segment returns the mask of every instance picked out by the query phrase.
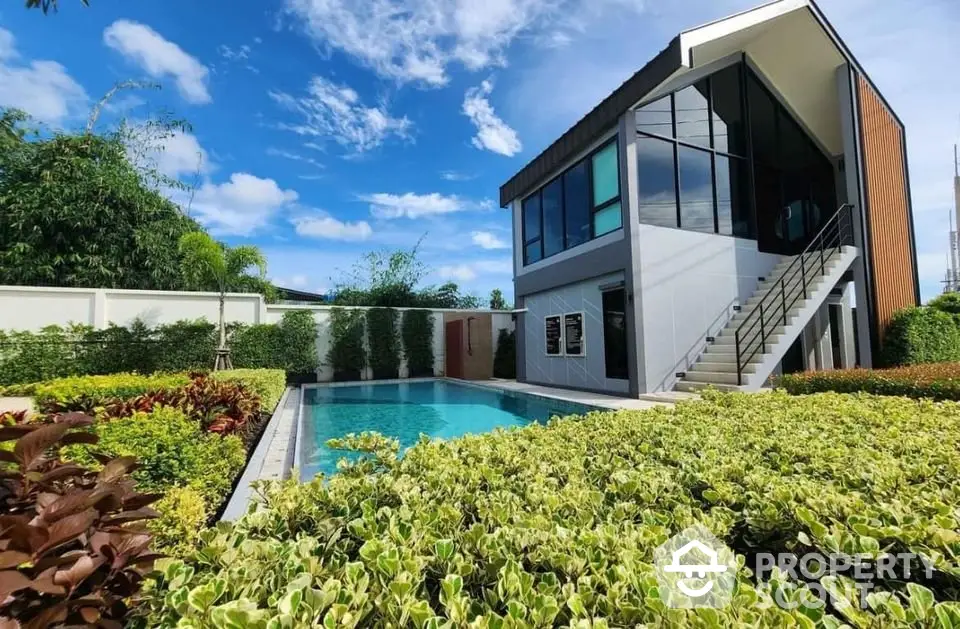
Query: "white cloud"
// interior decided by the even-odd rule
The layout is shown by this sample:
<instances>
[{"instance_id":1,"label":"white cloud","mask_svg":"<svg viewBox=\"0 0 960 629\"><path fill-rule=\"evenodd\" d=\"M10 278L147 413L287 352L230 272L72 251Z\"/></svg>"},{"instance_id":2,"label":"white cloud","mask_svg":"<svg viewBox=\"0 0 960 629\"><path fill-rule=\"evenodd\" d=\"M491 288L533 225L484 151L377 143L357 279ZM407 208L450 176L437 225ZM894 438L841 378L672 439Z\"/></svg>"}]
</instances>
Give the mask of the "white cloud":
<instances>
[{"instance_id":1,"label":"white cloud","mask_svg":"<svg viewBox=\"0 0 960 629\"><path fill-rule=\"evenodd\" d=\"M509 248L510 244L492 233L484 231L474 231L472 234L472 240L474 244L482 248L492 250Z\"/></svg>"},{"instance_id":2,"label":"white cloud","mask_svg":"<svg viewBox=\"0 0 960 629\"><path fill-rule=\"evenodd\" d=\"M272 179L264 179L245 173L233 173L228 182L217 184L207 181L196 191L190 212L216 235L249 235L255 230L268 224L271 218L280 211L291 206L299 198L294 190L284 190Z\"/></svg>"},{"instance_id":3,"label":"white cloud","mask_svg":"<svg viewBox=\"0 0 960 629\"><path fill-rule=\"evenodd\" d=\"M291 287L302 287L306 285L308 280L306 276L301 274L297 274L299 275L295 275L291 278L289 283Z\"/></svg>"},{"instance_id":4,"label":"white cloud","mask_svg":"<svg viewBox=\"0 0 960 629\"><path fill-rule=\"evenodd\" d=\"M546 31L555 32L583 28L577 18L584 10L596 11L595 5L636 5L640 0L367 0L284 0L287 11L300 21L310 37L324 48L338 50L354 57L383 77L435 86L444 85L448 80L448 66L455 62L471 70L506 65L505 49L521 35Z\"/></svg>"},{"instance_id":5,"label":"white cloud","mask_svg":"<svg viewBox=\"0 0 960 629\"><path fill-rule=\"evenodd\" d=\"M471 262L451 265L444 265L439 267L436 272L441 279L453 280L463 282L474 280L481 276L488 275L510 275L514 272L511 260L480 260Z\"/></svg>"},{"instance_id":6,"label":"white cloud","mask_svg":"<svg viewBox=\"0 0 960 629\"><path fill-rule=\"evenodd\" d=\"M386 219L406 218L415 219L436 215L442 215L472 209L478 209L484 204L462 199L455 195L446 196L438 193L418 194L409 192L401 195L385 193L378 193L359 196L360 200L370 203L371 214L377 218Z\"/></svg>"},{"instance_id":7,"label":"white cloud","mask_svg":"<svg viewBox=\"0 0 960 629\"><path fill-rule=\"evenodd\" d=\"M469 265L464 264L458 265L449 265L441 266L437 271L438 275L444 279L455 280L463 282L472 280L477 277L476 271Z\"/></svg>"},{"instance_id":8,"label":"white cloud","mask_svg":"<svg viewBox=\"0 0 960 629\"><path fill-rule=\"evenodd\" d=\"M10 31L0 28L0 61L13 58L17 56L15 45L15 39L13 35Z\"/></svg>"},{"instance_id":9,"label":"white cloud","mask_svg":"<svg viewBox=\"0 0 960 629\"><path fill-rule=\"evenodd\" d=\"M204 174L208 173L214 168L208 154L193 134L185 132L176 132L170 137L162 140L162 145L158 146L151 156L159 172L169 177L177 179L185 175Z\"/></svg>"},{"instance_id":10,"label":"white cloud","mask_svg":"<svg viewBox=\"0 0 960 629\"><path fill-rule=\"evenodd\" d=\"M248 59L252 48L248 45L242 45L238 48L233 48L226 45L220 45L218 48L218 53L225 59L229 61L239 61Z\"/></svg>"},{"instance_id":11,"label":"white cloud","mask_svg":"<svg viewBox=\"0 0 960 629\"><path fill-rule=\"evenodd\" d=\"M195 58L184 51L176 44L164 38L148 26L128 20L118 20L105 29L103 36L105 44L141 67L151 76L158 79L172 77L175 81L179 92L186 101L195 104L209 104L212 100L207 88L208 69Z\"/></svg>"},{"instance_id":12,"label":"white cloud","mask_svg":"<svg viewBox=\"0 0 960 629\"><path fill-rule=\"evenodd\" d=\"M369 239L374 232L367 221L345 222L330 216L322 213L316 216L305 216L292 219L297 234L307 237L345 241L361 241Z\"/></svg>"},{"instance_id":13,"label":"white cloud","mask_svg":"<svg viewBox=\"0 0 960 629\"><path fill-rule=\"evenodd\" d=\"M61 64L51 61L20 62L15 46L15 38L11 32L0 28L0 101L0 106L16 108L23 110L41 122L53 124L61 124L69 119L81 116L87 113L89 99L83 87L73 79Z\"/></svg>"},{"instance_id":14,"label":"white cloud","mask_svg":"<svg viewBox=\"0 0 960 629\"><path fill-rule=\"evenodd\" d=\"M472 122L477 129L477 135L473 137L472 142L475 147L510 157L516 154L522 150L522 145L515 131L496 115L493 107L487 97L492 93L493 85L489 80L484 80L480 86L468 89L462 106L462 111Z\"/></svg>"},{"instance_id":15,"label":"white cloud","mask_svg":"<svg viewBox=\"0 0 960 629\"><path fill-rule=\"evenodd\" d=\"M311 165L322 170L325 166L313 158L301 155L290 151L269 147L266 152L269 156L286 158L295 161L300 161Z\"/></svg>"},{"instance_id":16,"label":"white cloud","mask_svg":"<svg viewBox=\"0 0 960 629\"><path fill-rule=\"evenodd\" d=\"M302 116L304 122L297 124L281 124L280 128L306 136L318 138L330 138L357 154L377 147L392 136L408 138L412 124L406 117L396 118L390 115L385 105L370 107L362 103L357 92L347 85L337 84L323 77L315 76L310 82L305 96L297 97L281 92L270 91L270 96L281 106ZM320 147L314 143L313 149Z\"/></svg>"},{"instance_id":17,"label":"white cloud","mask_svg":"<svg viewBox=\"0 0 960 629\"><path fill-rule=\"evenodd\" d=\"M441 173L441 176L444 180L457 182L468 181L476 179L477 175L448 170Z\"/></svg>"}]
</instances>

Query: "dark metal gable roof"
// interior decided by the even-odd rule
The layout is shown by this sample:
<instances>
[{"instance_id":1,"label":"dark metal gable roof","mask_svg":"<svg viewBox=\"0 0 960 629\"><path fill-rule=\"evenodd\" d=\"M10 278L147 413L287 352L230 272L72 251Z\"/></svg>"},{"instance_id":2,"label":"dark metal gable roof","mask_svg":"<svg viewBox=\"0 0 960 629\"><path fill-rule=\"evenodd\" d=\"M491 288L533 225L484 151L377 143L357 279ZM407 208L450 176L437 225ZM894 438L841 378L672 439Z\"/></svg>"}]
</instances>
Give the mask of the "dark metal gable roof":
<instances>
[{"instance_id":1,"label":"dark metal gable roof","mask_svg":"<svg viewBox=\"0 0 960 629\"><path fill-rule=\"evenodd\" d=\"M525 195L576 154L582 151L601 135L616 125L620 116L668 78L682 66L679 35L650 62L625 82L552 144L529 163L500 188L500 205L505 208L511 201Z\"/></svg>"}]
</instances>

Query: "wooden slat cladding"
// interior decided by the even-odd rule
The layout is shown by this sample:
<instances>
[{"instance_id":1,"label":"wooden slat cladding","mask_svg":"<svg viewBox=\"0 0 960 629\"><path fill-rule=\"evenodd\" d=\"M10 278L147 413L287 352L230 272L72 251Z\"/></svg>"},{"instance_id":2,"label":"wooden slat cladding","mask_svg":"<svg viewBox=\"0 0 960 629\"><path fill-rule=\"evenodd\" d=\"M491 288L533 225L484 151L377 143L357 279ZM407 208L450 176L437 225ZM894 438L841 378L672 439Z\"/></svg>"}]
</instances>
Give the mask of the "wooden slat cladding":
<instances>
[{"instance_id":1,"label":"wooden slat cladding","mask_svg":"<svg viewBox=\"0 0 960 629\"><path fill-rule=\"evenodd\" d=\"M897 120L868 81L858 73L857 81L867 215L868 219L874 306L879 338L881 344L885 329L895 311L918 303L911 224L909 195L905 158L904 132Z\"/></svg>"}]
</instances>

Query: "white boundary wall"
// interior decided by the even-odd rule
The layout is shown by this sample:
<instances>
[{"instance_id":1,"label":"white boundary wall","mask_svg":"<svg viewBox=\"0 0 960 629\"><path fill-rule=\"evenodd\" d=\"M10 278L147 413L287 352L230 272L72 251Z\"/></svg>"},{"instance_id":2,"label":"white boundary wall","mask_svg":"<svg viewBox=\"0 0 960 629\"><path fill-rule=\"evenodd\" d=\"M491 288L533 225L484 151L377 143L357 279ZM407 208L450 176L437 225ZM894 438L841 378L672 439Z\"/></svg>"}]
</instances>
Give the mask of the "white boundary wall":
<instances>
[{"instance_id":1,"label":"white boundary wall","mask_svg":"<svg viewBox=\"0 0 960 629\"><path fill-rule=\"evenodd\" d=\"M0 286L0 330L16 330L37 331L48 325L65 326L72 323L104 328L111 323L126 327L138 318L151 327L183 320L205 319L215 323L218 318L218 294L205 292L151 291L108 289ZM317 348L321 363L317 378L324 382L332 379L332 369L323 363L330 346L330 306L320 306L267 304L260 294L228 294L225 303L226 321L250 324L279 322L288 310L311 310L317 323ZM487 310L465 311L433 309L435 374L444 374L444 312L491 312ZM494 350L500 328L514 330L514 323L510 312L494 312L492 331ZM400 376L407 377L406 365L402 362ZM368 380L372 375L368 369L363 377Z\"/></svg>"}]
</instances>

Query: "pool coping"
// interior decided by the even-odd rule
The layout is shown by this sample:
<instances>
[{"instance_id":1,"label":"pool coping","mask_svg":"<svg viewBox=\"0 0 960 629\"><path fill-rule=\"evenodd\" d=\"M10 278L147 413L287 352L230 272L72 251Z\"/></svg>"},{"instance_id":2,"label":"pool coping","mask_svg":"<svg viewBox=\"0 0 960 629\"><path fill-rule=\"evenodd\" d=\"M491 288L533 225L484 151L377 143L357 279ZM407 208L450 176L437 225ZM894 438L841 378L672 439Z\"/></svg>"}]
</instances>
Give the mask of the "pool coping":
<instances>
[{"instance_id":1,"label":"pool coping","mask_svg":"<svg viewBox=\"0 0 960 629\"><path fill-rule=\"evenodd\" d=\"M297 396L297 405L302 401L302 390L298 392L298 387L287 387L277 404L255 450L250 457L244 470L220 517L220 521L234 521L246 513L253 494L251 483L258 480L286 478L292 469L288 464L290 435L293 422L288 421L287 407L291 396ZM278 439L287 439L286 447L282 442L276 443ZM282 456L283 460L278 460L277 456Z\"/></svg>"}]
</instances>

